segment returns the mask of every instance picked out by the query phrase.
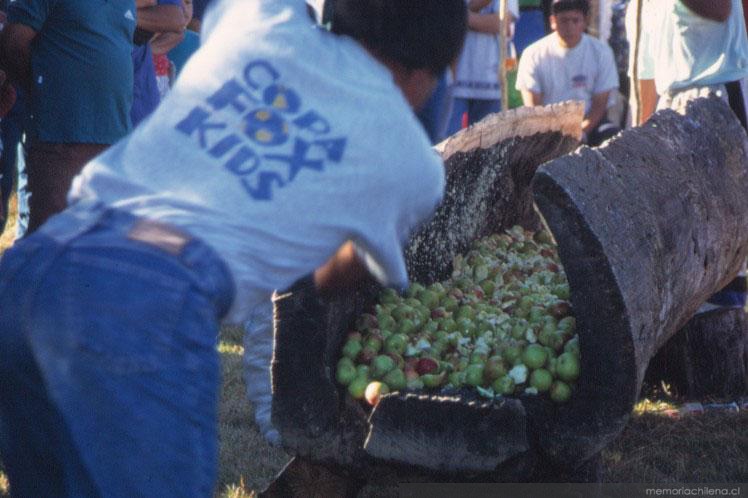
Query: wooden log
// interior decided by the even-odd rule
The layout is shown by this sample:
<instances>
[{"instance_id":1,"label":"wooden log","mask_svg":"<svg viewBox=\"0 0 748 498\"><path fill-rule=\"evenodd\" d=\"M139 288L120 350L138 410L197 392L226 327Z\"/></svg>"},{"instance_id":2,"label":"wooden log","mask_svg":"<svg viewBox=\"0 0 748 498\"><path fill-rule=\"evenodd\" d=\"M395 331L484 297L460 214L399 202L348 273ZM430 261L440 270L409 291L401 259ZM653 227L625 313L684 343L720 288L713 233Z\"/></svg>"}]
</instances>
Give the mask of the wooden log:
<instances>
[{"instance_id":1,"label":"wooden log","mask_svg":"<svg viewBox=\"0 0 748 498\"><path fill-rule=\"evenodd\" d=\"M696 315L678 333L673 336L651 361L645 379L645 383L651 384L663 381L681 396L691 399L702 399L709 397L732 399L748 394L748 319L743 308L718 308L718 309Z\"/></svg>"},{"instance_id":2,"label":"wooden log","mask_svg":"<svg viewBox=\"0 0 748 498\"><path fill-rule=\"evenodd\" d=\"M546 107L518 109L491 116L445 141L435 149L445 158L447 193L433 220L413 237L406 253L411 280L426 282L442 278L450 273L453 256L465 250L475 238L527 220L533 216L530 186L533 175L542 162L570 151L576 146L581 135L582 106L578 103L566 103ZM291 453L318 462L332 462L354 467L367 465L367 455L363 447L370 425L362 408L339 389L334 380L334 369L340 354L341 342L356 316L373 303L378 288L368 287L331 302L321 302L302 287L276 297L275 343L272 368L273 396L273 422L280 432L285 446ZM420 455L412 454L408 461L414 465L421 464ZM431 400L437 412L442 404L438 396ZM525 424L521 413L513 411L518 424ZM433 459L433 468L443 468L441 460ZM383 406L379 416L387 414ZM501 449L501 454L508 458L507 452Z\"/></svg>"},{"instance_id":3,"label":"wooden log","mask_svg":"<svg viewBox=\"0 0 748 498\"><path fill-rule=\"evenodd\" d=\"M549 457L559 462L581 462L600 451L622 430L637 398L648 363L659 348L692 317L695 311L706 298L731 280L748 254L748 140L739 123L725 103L715 98L697 100L689 106L685 117L668 110L658 113L643 127L626 132L599 149L584 148L541 167L534 181L534 196L555 237L571 288L571 300L577 319L581 353L581 375L570 403L546 413L528 409L541 446Z\"/></svg>"},{"instance_id":4,"label":"wooden log","mask_svg":"<svg viewBox=\"0 0 748 498\"><path fill-rule=\"evenodd\" d=\"M348 324L342 321L357 313L354 302L366 300L362 297L352 296L351 300L335 302L322 302L307 285L297 285L288 292L274 296L275 334L274 350L271 368L273 389L272 420L281 433L284 445L296 455L318 462L355 466L364 464L363 441L367 432L366 415L360 406L338 390L333 377L335 361L339 355L340 343Z\"/></svg>"},{"instance_id":5,"label":"wooden log","mask_svg":"<svg viewBox=\"0 0 748 498\"><path fill-rule=\"evenodd\" d=\"M435 147L444 159L447 179L444 200L429 223L413 236L405 252L411 280L427 284L447 278L451 273L451 264L454 256L465 252L476 239L521 224L529 228L537 224L530 187L533 176L540 165L573 150L581 137L581 118L583 110L580 104L570 102L545 107L521 108L491 115L473 126L454 135Z\"/></svg>"},{"instance_id":6,"label":"wooden log","mask_svg":"<svg viewBox=\"0 0 748 498\"><path fill-rule=\"evenodd\" d=\"M522 404L517 399L508 399L498 402L476 399L470 401L464 396L431 396L411 394L392 394L383 397L369 418L370 430L364 448L369 456L392 462L413 464L414 455L418 455L418 464L422 467L443 472L489 472L495 470L498 465L529 450L525 413Z\"/></svg>"}]
</instances>

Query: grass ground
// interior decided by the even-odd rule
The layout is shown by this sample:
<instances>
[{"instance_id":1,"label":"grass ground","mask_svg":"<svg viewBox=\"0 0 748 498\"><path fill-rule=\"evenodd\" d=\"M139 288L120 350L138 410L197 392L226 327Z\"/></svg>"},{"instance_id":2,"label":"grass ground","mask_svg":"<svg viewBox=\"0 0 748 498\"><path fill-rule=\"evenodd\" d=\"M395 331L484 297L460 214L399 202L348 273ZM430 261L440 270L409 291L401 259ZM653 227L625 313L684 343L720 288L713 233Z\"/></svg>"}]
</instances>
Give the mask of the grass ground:
<instances>
[{"instance_id":1,"label":"grass ground","mask_svg":"<svg viewBox=\"0 0 748 498\"><path fill-rule=\"evenodd\" d=\"M17 199L14 193L9 200L7 222L4 230L0 226L0 255L3 250L12 244L16 231L17 205Z\"/></svg>"},{"instance_id":2,"label":"grass ground","mask_svg":"<svg viewBox=\"0 0 748 498\"><path fill-rule=\"evenodd\" d=\"M631 421L618 439L603 452L605 482L695 483L748 483L748 410L737 413L714 412L674 419L667 416L665 410L682 400L672 399L665 393L655 392L652 399L641 402L632 415ZM218 485L216 496L222 498L248 498L253 490L263 489L290 458L283 450L266 445L253 421L253 408L246 398L242 370L241 328L223 327L218 348L220 353L223 370L222 392L219 410L219 427L220 447ZM369 486L360 494L369 498L397 496L396 483L385 483L380 486ZM11 221L0 238L0 253L12 243L15 224ZM7 480L0 472L0 496L10 496ZM15 218L15 199L11 201L11 220Z\"/></svg>"}]
</instances>

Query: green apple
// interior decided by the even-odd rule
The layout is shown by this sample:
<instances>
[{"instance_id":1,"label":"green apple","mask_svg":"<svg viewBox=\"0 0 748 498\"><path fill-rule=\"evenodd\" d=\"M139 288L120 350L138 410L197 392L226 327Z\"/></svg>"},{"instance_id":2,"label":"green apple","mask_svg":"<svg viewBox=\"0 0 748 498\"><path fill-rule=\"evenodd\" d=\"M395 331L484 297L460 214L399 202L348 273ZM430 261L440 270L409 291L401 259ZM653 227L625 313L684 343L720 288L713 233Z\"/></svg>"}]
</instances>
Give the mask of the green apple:
<instances>
[{"instance_id":1,"label":"green apple","mask_svg":"<svg viewBox=\"0 0 748 498\"><path fill-rule=\"evenodd\" d=\"M392 391L398 391L406 388L407 380L405 374L403 370L399 368L395 368L387 373L382 379L383 382L389 386Z\"/></svg>"},{"instance_id":2,"label":"green apple","mask_svg":"<svg viewBox=\"0 0 748 498\"><path fill-rule=\"evenodd\" d=\"M557 403L563 403L569 400L571 396L571 389L568 384L561 381L555 381L552 385L550 391L550 396L553 401Z\"/></svg>"},{"instance_id":3,"label":"green apple","mask_svg":"<svg viewBox=\"0 0 748 498\"><path fill-rule=\"evenodd\" d=\"M491 386L496 393L504 395L509 395L513 393L515 388L515 383L513 379L507 375L503 375L505 376L500 377L493 382Z\"/></svg>"},{"instance_id":4,"label":"green apple","mask_svg":"<svg viewBox=\"0 0 748 498\"><path fill-rule=\"evenodd\" d=\"M485 378L488 383L491 383L497 379L505 375L507 371L501 356L495 355L487 360L485 364L484 375Z\"/></svg>"},{"instance_id":5,"label":"green apple","mask_svg":"<svg viewBox=\"0 0 748 498\"><path fill-rule=\"evenodd\" d=\"M556 372L559 379L566 382L573 382L578 379L580 372L580 363L578 357L572 353L566 352L557 357Z\"/></svg>"},{"instance_id":6,"label":"green apple","mask_svg":"<svg viewBox=\"0 0 748 498\"><path fill-rule=\"evenodd\" d=\"M483 383L485 365L480 363L474 363L469 365L465 371L465 383L472 386L481 386Z\"/></svg>"},{"instance_id":7,"label":"green apple","mask_svg":"<svg viewBox=\"0 0 748 498\"><path fill-rule=\"evenodd\" d=\"M348 392L352 398L360 400L364 398L365 391L369 383L369 379L363 376L357 376L348 386Z\"/></svg>"},{"instance_id":8,"label":"green apple","mask_svg":"<svg viewBox=\"0 0 748 498\"><path fill-rule=\"evenodd\" d=\"M375 379L380 379L395 367L395 360L391 356L387 355L380 355L375 357L371 363L371 374Z\"/></svg>"},{"instance_id":9,"label":"green apple","mask_svg":"<svg viewBox=\"0 0 748 498\"><path fill-rule=\"evenodd\" d=\"M553 382L553 378L551 374L548 370L540 368L540 369L533 370L530 376L530 386L536 388L540 392L545 392L549 390Z\"/></svg>"},{"instance_id":10,"label":"green apple","mask_svg":"<svg viewBox=\"0 0 748 498\"><path fill-rule=\"evenodd\" d=\"M396 333L387 338L384 345L384 351L387 353L397 353L401 355L404 353L406 348L408 344L408 337L404 334Z\"/></svg>"},{"instance_id":11,"label":"green apple","mask_svg":"<svg viewBox=\"0 0 748 498\"><path fill-rule=\"evenodd\" d=\"M336 367L336 380L341 384L345 386L349 385L353 380L356 376L356 369L354 364L350 358L344 357L339 360L339 361Z\"/></svg>"},{"instance_id":12,"label":"green apple","mask_svg":"<svg viewBox=\"0 0 748 498\"><path fill-rule=\"evenodd\" d=\"M522 361L529 369L538 369L544 366L548 356L544 348L537 344L532 344L527 347L522 355Z\"/></svg>"},{"instance_id":13,"label":"green apple","mask_svg":"<svg viewBox=\"0 0 748 498\"><path fill-rule=\"evenodd\" d=\"M344 345L342 349L342 355L352 360L356 359L359 354L363 348L362 342L360 340L352 339L348 339Z\"/></svg>"},{"instance_id":14,"label":"green apple","mask_svg":"<svg viewBox=\"0 0 748 498\"><path fill-rule=\"evenodd\" d=\"M445 381L447 376L446 372L442 372L438 374L425 374L420 376L420 380L422 381L424 386L428 388L435 388L441 386Z\"/></svg>"}]
</instances>

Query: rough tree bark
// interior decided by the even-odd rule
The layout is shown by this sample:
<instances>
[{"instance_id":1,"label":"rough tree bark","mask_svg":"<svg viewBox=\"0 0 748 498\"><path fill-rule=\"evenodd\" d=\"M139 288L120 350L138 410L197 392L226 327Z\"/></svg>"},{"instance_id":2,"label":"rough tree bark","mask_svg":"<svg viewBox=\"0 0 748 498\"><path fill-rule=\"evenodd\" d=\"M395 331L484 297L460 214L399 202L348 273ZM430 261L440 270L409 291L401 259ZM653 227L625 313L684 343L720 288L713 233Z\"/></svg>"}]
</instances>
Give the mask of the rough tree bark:
<instances>
[{"instance_id":1,"label":"rough tree bark","mask_svg":"<svg viewBox=\"0 0 748 498\"><path fill-rule=\"evenodd\" d=\"M541 167L534 181L535 197L556 239L572 291L571 298L580 337L582 374L571 402L549 416L534 416L542 446L547 449L548 456L558 461L579 462L598 452L622 430L637 399L647 366L657 350L691 318L699 306L713 293L733 279L748 254L748 140L740 124L725 103L716 98L697 100L688 107L685 117L669 110L658 113L643 127L628 131L599 149L583 149Z\"/></svg>"}]
</instances>

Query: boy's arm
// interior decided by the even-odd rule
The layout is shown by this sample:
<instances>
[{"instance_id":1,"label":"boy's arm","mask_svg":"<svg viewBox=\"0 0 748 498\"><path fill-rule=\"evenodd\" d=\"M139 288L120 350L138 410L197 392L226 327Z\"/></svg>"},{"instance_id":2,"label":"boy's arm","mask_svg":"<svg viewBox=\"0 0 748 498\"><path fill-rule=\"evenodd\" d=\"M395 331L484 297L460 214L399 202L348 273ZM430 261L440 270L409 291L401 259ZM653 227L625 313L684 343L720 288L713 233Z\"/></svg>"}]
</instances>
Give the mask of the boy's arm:
<instances>
[{"instance_id":1,"label":"boy's arm","mask_svg":"<svg viewBox=\"0 0 748 498\"><path fill-rule=\"evenodd\" d=\"M529 107L535 106L539 106L543 105L543 93L534 92L529 90L521 90L523 105Z\"/></svg>"},{"instance_id":2,"label":"boy's arm","mask_svg":"<svg viewBox=\"0 0 748 498\"><path fill-rule=\"evenodd\" d=\"M483 33L498 34L500 30L500 18L498 14L493 13L481 14L472 11L468 11L468 28L472 31Z\"/></svg>"},{"instance_id":3,"label":"boy's arm","mask_svg":"<svg viewBox=\"0 0 748 498\"><path fill-rule=\"evenodd\" d=\"M610 91L605 91L592 96L590 110L582 122L582 131L587 134L594 130L606 114Z\"/></svg>"},{"instance_id":4,"label":"boy's arm","mask_svg":"<svg viewBox=\"0 0 748 498\"><path fill-rule=\"evenodd\" d=\"M314 272L314 280L315 286L322 296L334 295L353 288L362 282L373 278L370 274L362 260L357 256L354 244L349 241L342 246L332 258Z\"/></svg>"}]
</instances>

